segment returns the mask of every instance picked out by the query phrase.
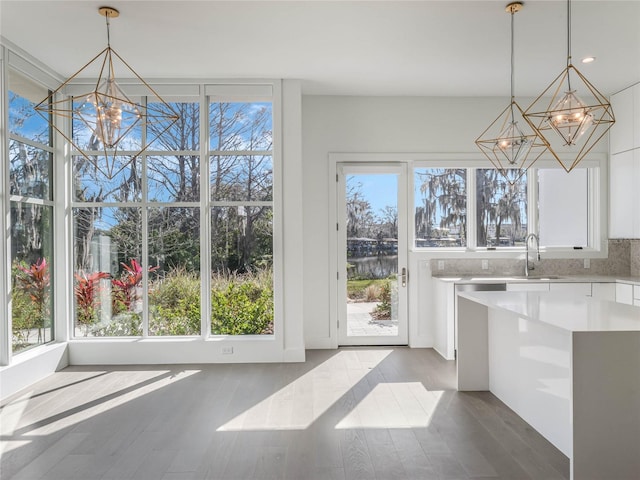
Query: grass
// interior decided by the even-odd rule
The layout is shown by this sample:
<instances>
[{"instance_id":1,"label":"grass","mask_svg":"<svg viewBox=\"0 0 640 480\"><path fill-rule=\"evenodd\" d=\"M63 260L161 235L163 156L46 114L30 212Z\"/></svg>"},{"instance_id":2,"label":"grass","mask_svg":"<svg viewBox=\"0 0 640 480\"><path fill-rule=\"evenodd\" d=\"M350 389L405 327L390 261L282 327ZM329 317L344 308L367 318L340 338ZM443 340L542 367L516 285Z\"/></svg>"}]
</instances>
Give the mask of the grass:
<instances>
[{"instance_id":1,"label":"grass","mask_svg":"<svg viewBox=\"0 0 640 480\"><path fill-rule=\"evenodd\" d=\"M354 280L347 280L347 295L349 299L354 300L366 300L367 294L367 288L373 287L377 287L379 291L387 281L388 283L388 279L358 279Z\"/></svg>"}]
</instances>

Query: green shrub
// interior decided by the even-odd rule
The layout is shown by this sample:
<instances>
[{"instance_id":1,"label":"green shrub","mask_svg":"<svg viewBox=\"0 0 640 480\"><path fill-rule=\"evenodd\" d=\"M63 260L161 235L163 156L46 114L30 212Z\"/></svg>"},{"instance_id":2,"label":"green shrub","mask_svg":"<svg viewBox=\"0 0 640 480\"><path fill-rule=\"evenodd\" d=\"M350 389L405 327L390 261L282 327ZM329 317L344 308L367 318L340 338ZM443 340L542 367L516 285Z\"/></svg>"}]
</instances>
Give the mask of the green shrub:
<instances>
[{"instance_id":1,"label":"green shrub","mask_svg":"<svg viewBox=\"0 0 640 480\"><path fill-rule=\"evenodd\" d=\"M12 319L12 347L14 353L29 346L29 338L30 330L36 326L34 320L38 315L38 308L31 300L28 294L20 289L14 288L11 295L12 303L11 313Z\"/></svg>"},{"instance_id":2,"label":"green shrub","mask_svg":"<svg viewBox=\"0 0 640 480\"><path fill-rule=\"evenodd\" d=\"M211 303L212 307L212 334L220 335L272 334L274 313L272 276L270 268L246 274L216 274L212 279ZM200 299L201 282L198 274L180 269L167 273L166 278L150 281L149 302L149 335L154 336L199 335L201 322ZM94 336L140 336L142 331L140 314L125 311L114 314L109 325L95 325L92 330Z\"/></svg>"},{"instance_id":3,"label":"green shrub","mask_svg":"<svg viewBox=\"0 0 640 480\"><path fill-rule=\"evenodd\" d=\"M212 280L212 333L222 335L273 334L273 318L274 314L272 274L270 270L265 269L258 272L241 275L218 276Z\"/></svg>"},{"instance_id":4,"label":"green shrub","mask_svg":"<svg viewBox=\"0 0 640 480\"><path fill-rule=\"evenodd\" d=\"M380 301L371 314L374 319L381 320L391 320L391 283L389 280L385 280L385 282L381 286Z\"/></svg>"},{"instance_id":5,"label":"green shrub","mask_svg":"<svg viewBox=\"0 0 640 480\"><path fill-rule=\"evenodd\" d=\"M198 274L181 269L177 269L168 273L164 279L155 281L149 294L150 312L149 335L200 335L200 305L200 279Z\"/></svg>"}]
</instances>

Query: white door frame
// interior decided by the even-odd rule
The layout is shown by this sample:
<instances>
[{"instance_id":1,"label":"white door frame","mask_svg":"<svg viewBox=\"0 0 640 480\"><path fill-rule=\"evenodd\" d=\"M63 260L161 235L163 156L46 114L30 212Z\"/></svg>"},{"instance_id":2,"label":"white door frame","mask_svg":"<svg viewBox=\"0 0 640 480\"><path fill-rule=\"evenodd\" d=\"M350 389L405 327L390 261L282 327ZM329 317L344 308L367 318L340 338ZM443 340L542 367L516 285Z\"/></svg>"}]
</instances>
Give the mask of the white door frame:
<instances>
[{"instance_id":1,"label":"white door frame","mask_svg":"<svg viewBox=\"0 0 640 480\"><path fill-rule=\"evenodd\" d=\"M345 214L337 210L345 205L345 173L380 174L391 173L399 175L398 188L398 212L399 220L398 243L398 267L400 272L402 268L408 269L408 208L407 175L408 167L406 162L380 161L380 155L373 156L365 154L357 154L357 160L352 153L330 155L331 178L335 178L330 189L330 242L331 276L330 280L331 296L331 310L330 334L336 347L341 344L356 345L389 344L408 345L408 286L398 285L398 296L399 311L398 320L398 336L374 336L348 337L338 329L338 322L343 316L343 332L346 332L346 317L345 313L346 299L346 270L339 267L346 264L346 228L338 229L341 220L339 216ZM340 161L345 160L344 156L351 157L346 161Z\"/></svg>"}]
</instances>

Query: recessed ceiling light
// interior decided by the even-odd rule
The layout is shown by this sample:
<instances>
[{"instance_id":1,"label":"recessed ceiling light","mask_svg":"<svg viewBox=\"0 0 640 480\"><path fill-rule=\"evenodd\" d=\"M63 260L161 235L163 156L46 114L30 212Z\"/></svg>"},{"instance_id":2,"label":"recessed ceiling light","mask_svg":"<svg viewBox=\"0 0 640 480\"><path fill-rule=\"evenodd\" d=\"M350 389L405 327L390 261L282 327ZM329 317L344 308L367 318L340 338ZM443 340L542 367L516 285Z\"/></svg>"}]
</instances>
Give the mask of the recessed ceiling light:
<instances>
[{"instance_id":1,"label":"recessed ceiling light","mask_svg":"<svg viewBox=\"0 0 640 480\"><path fill-rule=\"evenodd\" d=\"M586 64L594 62L596 59L596 57L590 56L589 56L582 59L582 63L584 63Z\"/></svg>"}]
</instances>

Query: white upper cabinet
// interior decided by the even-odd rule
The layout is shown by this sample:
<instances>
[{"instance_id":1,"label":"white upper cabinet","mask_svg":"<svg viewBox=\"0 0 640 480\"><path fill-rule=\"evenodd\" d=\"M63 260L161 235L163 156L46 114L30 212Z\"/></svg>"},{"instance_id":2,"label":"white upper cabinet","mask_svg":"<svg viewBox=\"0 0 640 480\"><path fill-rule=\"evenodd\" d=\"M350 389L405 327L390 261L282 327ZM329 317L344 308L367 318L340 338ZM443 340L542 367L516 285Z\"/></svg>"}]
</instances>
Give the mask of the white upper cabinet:
<instances>
[{"instance_id":1,"label":"white upper cabinet","mask_svg":"<svg viewBox=\"0 0 640 480\"><path fill-rule=\"evenodd\" d=\"M610 130L610 153L614 154L626 151L634 148L634 142L635 138L634 131L634 113L640 116L640 109L635 109L635 101L634 96L640 98L640 92L637 92L637 86L633 86L613 95L610 100L616 121ZM640 128L640 121L638 124Z\"/></svg>"},{"instance_id":2,"label":"white upper cabinet","mask_svg":"<svg viewBox=\"0 0 640 480\"><path fill-rule=\"evenodd\" d=\"M640 84L636 84L612 96L611 102L616 121L610 131L609 208L609 238L640 238Z\"/></svg>"},{"instance_id":3,"label":"white upper cabinet","mask_svg":"<svg viewBox=\"0 0 640 480\"><path fill-rule=\"evenodd\" d=\"M633 148L640 148L640 82L632 87L633 95L633 133L634 141ZM614 115L615 117L615 110Z\"/></svg>"},{"instance_id":4,"label":"white upper cabinet","mask_svg":"<svg viewBox=\"0 0 640 480\"><path fill-rule=\"evenodd\" d=\"M609 238L640 238L640 148L628 151L612 155L610 159L609 218L610 223Z\"/></svg>"}]
</instances>

